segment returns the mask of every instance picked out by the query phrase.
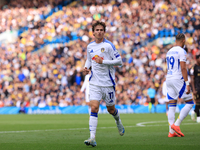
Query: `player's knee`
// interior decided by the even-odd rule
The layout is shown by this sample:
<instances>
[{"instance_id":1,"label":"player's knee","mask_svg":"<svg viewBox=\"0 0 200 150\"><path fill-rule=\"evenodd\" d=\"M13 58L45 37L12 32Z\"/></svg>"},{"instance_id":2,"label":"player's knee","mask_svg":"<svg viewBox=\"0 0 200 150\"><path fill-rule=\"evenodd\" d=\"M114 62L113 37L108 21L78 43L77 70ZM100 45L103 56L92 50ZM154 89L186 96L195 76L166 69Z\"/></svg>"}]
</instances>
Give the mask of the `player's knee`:
<instances>
[{"instance_id":1,"label":"player's knee","mask_svg":"<svg viewBox=\"0 0 200 150\"><path fill-rule=\"evenodd\" d=\"M110 114L114 114L115 110L116 109L107 109Z\"/></svg>"},{"instance_id":2,"label":"player's knee","mask_svg":"<svg viewBox=\"0 0 200 150\"><path fill-rule=\"evenodd\" d=\"M98 112L99 108L96 106L91 106L91 112L99 113Z\"/></svg>"}]
</instances>

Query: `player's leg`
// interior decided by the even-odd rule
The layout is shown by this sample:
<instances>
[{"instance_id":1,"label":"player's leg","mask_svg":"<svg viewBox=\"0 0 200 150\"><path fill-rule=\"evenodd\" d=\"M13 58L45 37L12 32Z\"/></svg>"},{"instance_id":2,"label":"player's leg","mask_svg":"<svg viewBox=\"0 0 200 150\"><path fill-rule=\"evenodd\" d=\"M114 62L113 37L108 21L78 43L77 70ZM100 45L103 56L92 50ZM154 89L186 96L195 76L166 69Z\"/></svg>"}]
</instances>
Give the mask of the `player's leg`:
<instances>
[{"instance_id":1,"label":"player's leg","mask_svg":"<svg viewBox=\"0 0 200 150\"><path fill-rule=\"evenodd\" d=\"M90 102L86 102L86 104L88 107L88 112L90 116L91 112Z\"/></svg>"},{"instance_id":2,"label":"player's leg","mask_svg":"<svg viewBox=\"0 0 200 150\"><path fill-rule=\"evenodd\" d=\"M155 98L151 98L151 103L154 107L154 113L156 113L156 107Z\"/></svg>"},{"instance_id":3,"label":"player's leg","mask_svg":"<svg viewBox=\"0 0 200 150\"><path fill-rule=\"evenodd\" d=\"M196 104L196 108L195 106L196 111L195 109L197 116L197 122L200 123L200 115L199 110L200 112L200 101L199 103L200 99L196 100L197 101Z\"/></svg>"},{"instance_id":4,"label":"player's leg","mask_svg":"<svg viewBox=\"0 0 200 150\"><path fill-rule=\"evenodd\" d=\"M112 115L115 120L116 124L118 128L119 133L122 137L124 135L125 131L124 127L121 121L120 116L118 111L115 107L115 105L111 106L107 106L107 108L108 112Z\"/></svg>"},{"instance_id":5,"label":"player's leg","mask_svg":"<svg viewBox=\"0 0 200 150\"><path fill-rule=\"evenodd\" d=\"M196 119L196 113L197 105L195 103L195 109L191 111L191 119L194 121L196 121L195 117ZM196 100L196 96L194 95L193 94L194 100Z\"/></svg>"},{"instance_id":6,"label":"player's leg","mask_svg":"<svg viewBox=\"0 0 200 150\"><path fill-rule=\"evenodd\" d=\"M89 121L90 135L90 137L95 139L96 133L96 129L98 121L98 117L99 105L99 101L95 100L91 100L90 104L91 106L91 113Z\"/></svg>"},{"instance_id":7,"label":"player's leg","mask_svg":"<svg viewBox=\"0 0 200 150\"><path fill-rule=\"evenodd\" d=\"M200 91L198 91L196 97L195 96L196 100L195 98L196 103L195 110L197 117L197 122L200 123L200 112L199 114L200 108Z\"/></svg>"},{"instance_id":8,"label":"player's leg","mask_svg":"<svg viewBox=\"0 0 200 150\"><path fill-rule=\"evenodd\" d=\"M99 101L95 100L91 100L90 103L91 109L91 113L89 119L89 123L90 137L89 139L84 141L85 144L88 145L92 145L93 147L97 145L95 140L96 134L96 130L98 122L98 117L99 105Z\"/></svg>"},{"instance_id":9,"label":"player's leg","mask_svg":"<svg viewBox=\"0 0 200 150\"><path fill-rule=\"evenodd\" d=\"M191 119L194 121L196 121L196 118L195 120L197 112L196 109L197 111L197 104L195 104L195 109L191 111ZM195 102L197 98L195 97L198 95L193 95Z\"/></svg>"},{"instance_id":10,"label":"player's leg","mask_svg":"<svg viewBox=\"0 0 200 150\"><path fill-rule=\"evenodd\" d=\"M184 136L184 135L180 130L180 125L181 123L187 115L188 115L194 104L192 97L192 96L191 92L190 94L186 94L185 91L182 96L181 93L179 97L183 99L186 103L186 104L181 110L178 118L175 123L170 127L175 130L175 133L176 131L179 135Z\"/></svg>"},{"instance_id":11,"label":"player's leg","mask_svg":"<svg viewBox=\"0 0 200 150\"><path fill-rule=\"evenodd\" d=\"M165 101L166 109L166 114L168 117L169 106L168 108L169 102L167 101Z\"/></svg>"},{"instance_id":12,"label":"player's leg","mask_svg":"<svg viewBox=\"0 0 200 150\"><path fill-rule=\"evenodd\" d=\"M170 100L169 103L168 119L169 127L169 132L168 137L177 137L177 134L176 136L175 131L170 127L174 124L175 118L175 112L176 110L177 100Z\"/></svg>"},{"instance_id":13,"label":"player's leg","mask_svg":"<svg viewBox=\"0 0 200 150\"><path fill-rule=\"evenodd\" d=\"M115 91L114 87L108 87L104 88L104 96L103 98L106 103L106 106L108 111L113 117L114 118L118 128L119 133L122 137L123 134L124 136L125 130L121 121L119 113L117 109L116 107L115 109Z\"/></svg>"},{"instance_id":14,"label":"player's leg","mask_svg":"<svg viewBox=\"0 0 200 150\"><path fill-rule=\"evenodd\" d=\"M175 114L177 102L178 96L178 91L179 91L176 86L175 84L176 82L172 80L167 81L169 80L166 81L167 92L168 90L167 94L167 98L169 103L168 118L169 128L169 132L168 137L181 137L175 133L175 131L170 127L174 124L175 118Z\"/></svg>"},{"instance_id":15,"label":"player's leg","mask_svg":"<svg viewBox=\"0 0 200 150\"><path fill-rule=\"evenodd\" d=\"M188 114L189 112L192 108L194 104L193 100L192 99L187 101L186 100L186 105L182 108L178 118L175 123L170 127L174 130L176 130L174 131L183 137L185 135L181 132L180 127L180 125L181 123Z\"/></svg>"},{"instance_id":16,"label":"player's leg","mask_svg":"<svg viewBox=\"0 0 200 150\"><path fill-rule=\"evenodd\" d=\"M97 86L91 85L90 86L90 99L91 113L89 119L89 123L90 137L89 139L84 141L85 144L88 145L92 145L93 147L97 145L96 141L95 140L96 134L96 130L98 122L98 114L100 101L102 97L101 88Z\"/></svg>"},{"instance_id":17,"label":"player's leg","mask_svg":"<svg viewBox=\"0 0 200 150\"><path fill-rule=\"evenodd\" d=\"M90 116L91 112L91 110L89 97L89 93L86 92L85 97L86 101L86 105L88 105L88 109L90 109L88 111Z\"/></svg>"},{"instance_id":18,"label":"player's leg","mask_svg":"<svg viewBox=\"0 0 200 150\"><path fill-rule=\"evenodd\" d=\"M183 120L188 114L189 112L192 108L194 104L193 100L192 99L187 101L186 100L186 105L182 108L178 118L175 123L176 126L180 126L180 125Z\"/></svg>"},{"instance_id":19,"label":"player's leg","mask_svg":"<svg viewBox=\"0 0 200 150\"><path fill-rule=\"evenodd\" d=\"M148 103L148 109L151 114L152 111L152 106L151 99L148 95L147 97Z\"/></svg>"},{"instance_id":20,"label":"player's leg","mask_svg":"<svg viewBox=\"0 0 200 150\"><path fill-rule=\"evenodd\" d=\"M195 104L195 109L191 111L191 119L194 121L196 121L195 117L196 119L196 106Z\"/></svg>"}]
</instances>

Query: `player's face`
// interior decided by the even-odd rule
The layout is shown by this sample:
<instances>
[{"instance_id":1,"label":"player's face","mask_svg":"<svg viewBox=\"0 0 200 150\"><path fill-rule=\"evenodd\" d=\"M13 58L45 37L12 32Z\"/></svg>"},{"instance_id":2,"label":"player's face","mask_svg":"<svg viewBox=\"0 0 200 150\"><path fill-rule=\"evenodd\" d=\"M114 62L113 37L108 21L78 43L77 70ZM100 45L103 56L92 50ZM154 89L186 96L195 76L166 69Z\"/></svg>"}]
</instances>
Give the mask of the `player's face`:
<instances>
[{"instance_id":1,"label":"player's face","mask_svg":"<svg viewBox=\"0 0 200 150\"><path fill-rule=\"evenodd\" d=\"M100 39L104 38L104 32L105 34L103 26L99 25L97 25L94 30L93 35L96 37L94 38Z\"/></svg>"}]
</instances>

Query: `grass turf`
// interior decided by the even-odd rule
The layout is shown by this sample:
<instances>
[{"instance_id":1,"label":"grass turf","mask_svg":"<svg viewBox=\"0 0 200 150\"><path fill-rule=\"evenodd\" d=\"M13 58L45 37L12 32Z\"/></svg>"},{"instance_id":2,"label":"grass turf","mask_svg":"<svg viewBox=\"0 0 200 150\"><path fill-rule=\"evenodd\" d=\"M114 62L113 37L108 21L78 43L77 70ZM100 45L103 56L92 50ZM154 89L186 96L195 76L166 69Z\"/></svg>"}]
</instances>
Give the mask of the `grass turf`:
<instances>
[{"instance_id":1,"label":"grass turf","mask_svg":"<svg viewBox=\"0 0 200 150\"><path fill-rule=\"evenodd\" d=\"M200 124L193 122L189 116L182 122L181 129L185 136L180 138L168 138L168 127L167 116L164 114L122 114L120 115L125 128L125 132L124 136L120 136L112 116L108 114L99 114L96 139L97 143L96 147L87 146L83 143L89 136L88 122L89 118L88 114L74 114L72 115L0 115L0 150L16 150L18 149L23 150L27 149L32 150L86 150L90 150L91 148L101 150L120 150L124 149L128 150L135 149L157 150L174 149L178 150L191 149L199 149L200 144L199 140L200 136Z\"/></svg>"}]
</instances>

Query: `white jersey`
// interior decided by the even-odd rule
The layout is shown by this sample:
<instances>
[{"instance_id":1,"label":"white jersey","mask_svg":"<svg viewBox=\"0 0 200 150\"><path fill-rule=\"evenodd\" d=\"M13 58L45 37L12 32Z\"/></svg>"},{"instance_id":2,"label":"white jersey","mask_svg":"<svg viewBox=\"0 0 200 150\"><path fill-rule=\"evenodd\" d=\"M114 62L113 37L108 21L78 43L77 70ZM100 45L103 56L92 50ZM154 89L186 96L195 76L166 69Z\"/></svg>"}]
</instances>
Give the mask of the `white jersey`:
<instances>
[{"instance_id":1,"label":"white jersey","mask_svg":"<svg viewBox=\"0 0 200 150\"><path fill-rule=\"evenodd\" d=\"M122 62L120 54L118 52L113 44L109 41L105 39L101 43L97 43L94 41L87 45L87 60L85 64L85 66L88 70L91 66L92 67L91 71L91 75L89 80L90 84L100 86L115 86L115 71L114 66L121 65L122 65ZM99 64L95 62L95 58L98 57L98 56L102 58L103 60L102 64Z\"/></svg>"},{"instance_id":2,"label":"white jersey","mask_svg":"<svg viewBox=\"0 0 200 150\"><path fill-rule=\"evenodd\" d=\"M187 54L185 50L179 46L176 46L172 48L168 51L166 56L167 66L168 71L167 72L166 80L175 79L183 79L182 73L181 70L180 62L182 61L186 62L186 56Z\"/></svg>"},{"instance_id":3,"label":"white jersey","mask_svg":"<svg viewBox=\"0 0 200 150\"><path fill-rule=\"evenodd\" d=\"M85 77L84 82L81 88L81 92L82 92L86 89L85 93L88 94L89 94L89 80L90 74L87 74Z\"/></svg>"}]
</instances>

